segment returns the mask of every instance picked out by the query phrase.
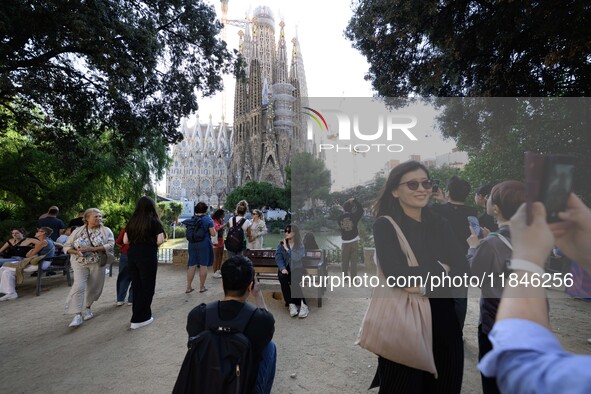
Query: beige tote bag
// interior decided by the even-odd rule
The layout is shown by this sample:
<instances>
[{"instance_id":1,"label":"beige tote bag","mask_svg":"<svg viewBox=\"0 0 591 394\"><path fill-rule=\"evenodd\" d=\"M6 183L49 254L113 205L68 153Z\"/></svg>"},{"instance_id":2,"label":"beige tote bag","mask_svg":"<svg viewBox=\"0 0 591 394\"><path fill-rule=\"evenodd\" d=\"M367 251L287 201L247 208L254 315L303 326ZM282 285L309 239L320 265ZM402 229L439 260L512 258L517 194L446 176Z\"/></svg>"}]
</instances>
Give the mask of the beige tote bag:
<instances>
[{"instance_id":1,"label":"beige tote bag","mask_svg":"<svg viewBox=\"0 0 591 394\"><path fill-rule=\"evenodd\" d=\"M378 267L377 271L380 282L379 286L374 289L370 303L361 326L356 344L382 357L400 364L432 373L437 377L437 373L432 350L432 323L429 299L418 294L412 294L400 288L388 287L378 261ZM395 229L402 251L407 255L408 266L418 266L417 260L404 235L399 227L391 217L385 216L392 224Z\"/></svg>"}]
</instances>

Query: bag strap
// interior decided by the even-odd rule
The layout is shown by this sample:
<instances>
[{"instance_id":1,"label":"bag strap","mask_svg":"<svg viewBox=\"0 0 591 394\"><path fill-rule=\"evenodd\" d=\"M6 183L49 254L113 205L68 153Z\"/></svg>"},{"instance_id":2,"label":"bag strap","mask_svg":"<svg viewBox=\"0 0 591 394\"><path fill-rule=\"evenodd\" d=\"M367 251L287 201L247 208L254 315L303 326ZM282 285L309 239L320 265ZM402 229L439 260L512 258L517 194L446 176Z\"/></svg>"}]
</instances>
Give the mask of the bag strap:
<instances>
[{"instance_id":1,"label":"bag strap","mask_svg":"<svg viewBox=\"0 0 591 394\"><path fill-rule=\"evenodd\" d=\"M491 233L490 235L498 237L510 250L514 250L513 249L511 244L506 237L499 233Z\"/></svg>"},{"instance_id":2,"label":"bag strap","mask_svg":"<svg viewBox=\"0 0 591 394\"><path fill-rule=\"evenodd\" d=\"M419 266L418 262L414 253L404 234L398 225L391 216L382 216L387 219L388 219L394 228L402 251L407 257L407 262L410 267L414 267Z\"/></svg>"},{"instance_id":3,"label":"bag strap","mask_svg":"<svg viewBox=\"0 0 591 394\"><path fill-rule=\"evenodd\" d=\"M244 332L245 329L256 309L252 304L245 302L237 316L231 320L221 320L219 316L220 301L206 304L205 321L205 329L220 332Z\"/></svg>"},{"instance_id":4,"label":"bag strap","mask_svg":"<svg viewBox=\"0 0 591 394\"><path fill-rule=\"evenodd\" d=\"M88 226L85 226L86 234L87 232L88 239L92 247L96 247L93 243L91 239L91 237L88 230Z\"/></svg>"}]
</instances>

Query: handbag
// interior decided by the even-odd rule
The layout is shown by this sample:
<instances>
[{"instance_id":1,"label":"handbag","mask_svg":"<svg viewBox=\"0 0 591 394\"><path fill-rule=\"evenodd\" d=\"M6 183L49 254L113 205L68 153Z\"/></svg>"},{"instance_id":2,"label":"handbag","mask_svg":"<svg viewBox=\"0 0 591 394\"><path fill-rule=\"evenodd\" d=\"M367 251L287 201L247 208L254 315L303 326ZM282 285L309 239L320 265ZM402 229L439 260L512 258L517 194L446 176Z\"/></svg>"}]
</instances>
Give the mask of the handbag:
<instances>
[{"instance_id":1,"label":"handbag","mask_svg":"<svg viewBox=\"0 0 591 394\"><path fill-rule=\"evenodd\" d=\"M216 231L216 234L211 236L211 239L212 245L218 245L218 235Z\"/></svg>"},{"instance_id":2,"label":"handbag","mask_svg":"<svg viewBox=\"0 0 591 394\"><path fill-rule=\"evenodd\" d=\"M377 272L380 283L373 291L371 300L361 325L356 343L363 348L391 361L417 369L433 373L437 378L437 374L432 347L432 323L429 299L414 293L410 293L401 288L387 286L385 277L378 263ZM402 251L406 254L408 266L419 266L416 258L402 231L391 217L384 216L390 221L396 232Z\"/></svg>"}]
</instances>

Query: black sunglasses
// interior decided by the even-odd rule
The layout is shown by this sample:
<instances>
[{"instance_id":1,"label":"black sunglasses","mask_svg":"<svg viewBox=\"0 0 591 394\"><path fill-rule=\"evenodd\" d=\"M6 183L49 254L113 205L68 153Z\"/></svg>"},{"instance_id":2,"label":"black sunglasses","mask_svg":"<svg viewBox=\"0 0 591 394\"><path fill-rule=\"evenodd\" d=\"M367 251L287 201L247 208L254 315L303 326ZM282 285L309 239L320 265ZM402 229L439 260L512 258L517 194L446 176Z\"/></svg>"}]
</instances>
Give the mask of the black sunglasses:
<instances>
[{"instance_id":1,"label":"black sunglasses","mask_svg":"<svg viewBox=\"0 0 591 394\"><path fill-rule=\"evenodd\" d=\"M427 180L420 182L413 180L399 184L402 185L406 184L406 185L410 190L415 191L419 188L419 184L426 190L432 189L433 185L431 180Z\"/></svg>"},{"instance_id":2,"label":"black sunglasses","mask_svg":"<svg viewBox=\"0 0 591 394\"><path fill-rule=\"evenodd\" d=\"M285 231L285 233L291 233L291 229L289 228L287 228L283 231Z\"/></svg>"}]
</instances>

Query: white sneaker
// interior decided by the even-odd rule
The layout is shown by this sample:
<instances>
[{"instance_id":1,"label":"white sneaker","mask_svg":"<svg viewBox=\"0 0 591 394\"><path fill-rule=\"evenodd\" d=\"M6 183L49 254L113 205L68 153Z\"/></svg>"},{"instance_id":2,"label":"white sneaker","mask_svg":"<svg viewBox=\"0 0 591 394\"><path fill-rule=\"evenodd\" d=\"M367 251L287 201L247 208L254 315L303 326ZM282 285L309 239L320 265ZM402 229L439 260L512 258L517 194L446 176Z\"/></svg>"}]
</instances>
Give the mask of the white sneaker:
<instances>
[{"instance_id":1,"label":"white sneaker","mask_svg":"<svg viewBox=\"0 0 591 394\"><path fill-rule=\"evenodd\" d=\"M221 272L222 271L218 270L213 274L213 278L218 278L216 279L222 278Z\"/></svg>"},{"instance_id":2,"label":"white sneaker","mask_svg":"<svg viewBox=\"0 0 591 394\"><path fill-rule=\"evenodd\" d=\"M122 301L117 301L116 304L116 306L123 306L125 303Z\"/></svg>"},{"instance_id":3,"label":"white sneaker","mask_svg":"<svg viewBox=\"0 0 591 394\"><path fill-rule=\"evenodd\" d=\"M80 314L76 314L73 319L71 323L70 322L69 327L76 327L80 326L83 322L82 316Z\"/></svg>"},{"instance_id":4,"label":"white sneaker","mask_svg":"<svg viewBox=\"0 0 591 394\"><path fill-rule=\"evenodd\" d=\"M17 293L10 293L12 294L7 294L1 297L0 296L0 301L6 301L18 298L18 297Z\"/></svg>"},{"instance_id":5,"label":"white sneaker","mask_svg":"<svg viewBox=\"0 0 591 394\"><path fill-rule=\"evenodd\" d=\"M83 320L85 321L89 320L93 318L93 314L90 309L91 308L86 308L83 315Z\"/></svg>"},{"instance_id":6,"label":"white sneaker","mask_svg":"<svg viewBox=\"0 0 591 394\"><path fill-rule=\"evenodd\" d=\"M139 323L131 323L130 329L134 330L150 324L154 321L154 318L152 317L146 321Z\"/></svg>"},{"instance_id":7,"label":"white sneaker","mask_svg":"<svg viewBox=\"0 0 591 394\"><path fill-rule=\"evenodd\" d=\"M134 304L132 302L128 301L127 304L128 306L132 306Z\"/></svg>"},{"instance_id":8,"label":"white sneaker","mask_svg":"<svg viewBox=\"0 0 591 394\"><path fill-rule=\"evenodd\" d=\"M290 303L289 306L289 310L291 318L292 317L294 317L298 315L298 310L295 304Z\"/></svg>"},{"instance_id":9,"label":"white sneaker","mask_svg":"<svg viewBox=\"0 0 591 394\"><path fill-rule=\"evenodd\" d=\"M307 317L309 313L309 309L307 305L303 304L302 306L301 304L300 310L298 316L300 318L305 318Z\"/></svg>"}]
</instances>

